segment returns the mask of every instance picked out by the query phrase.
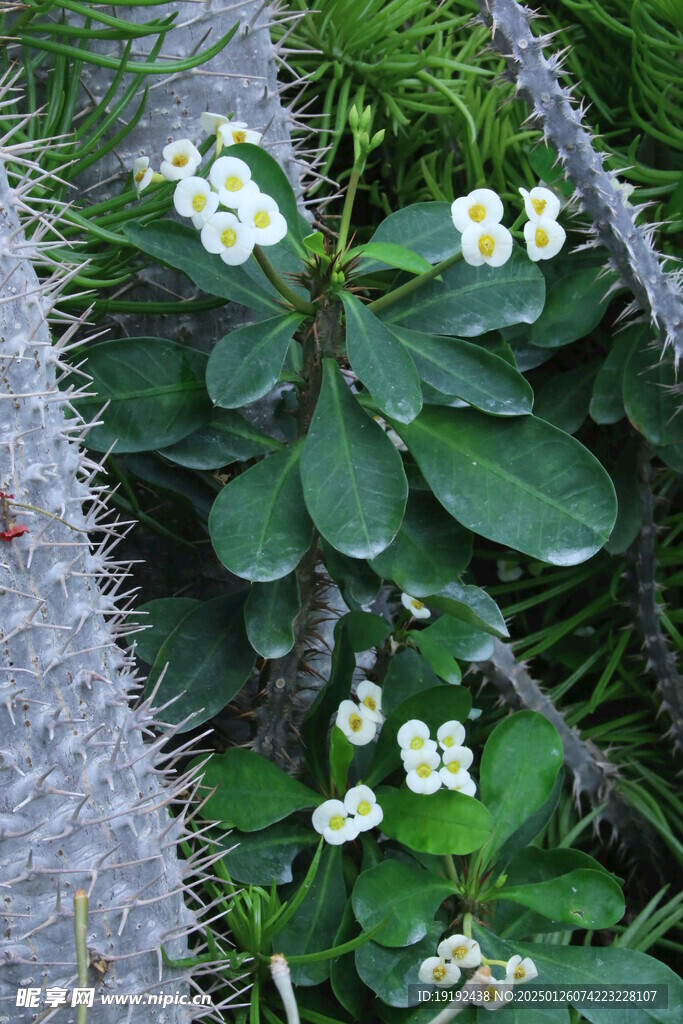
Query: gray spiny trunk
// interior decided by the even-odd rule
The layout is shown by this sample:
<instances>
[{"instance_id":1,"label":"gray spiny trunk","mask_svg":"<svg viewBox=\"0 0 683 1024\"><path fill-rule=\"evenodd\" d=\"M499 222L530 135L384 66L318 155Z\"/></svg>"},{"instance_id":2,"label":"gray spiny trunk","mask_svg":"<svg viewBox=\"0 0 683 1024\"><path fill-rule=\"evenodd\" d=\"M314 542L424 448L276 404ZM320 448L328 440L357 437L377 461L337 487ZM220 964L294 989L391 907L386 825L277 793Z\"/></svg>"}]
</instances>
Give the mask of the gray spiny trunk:
<instances>
[{"instance_id":1,"label":"gray spiny trunk","mask_svg":"<svg viewBox=\"0 0 683 1024\"><path fill-rule=\"evenodd\" d=\"M680 276L675 273L666 273L662 266L663 257L651 245L654 228L637 226L635 219L639 210L628 205L612 186L612 176L603 169L601 156L592 146L590 133L583 125L583 109L572 105L570 92L558 83L562 56L556 54L546 60L542 47L550 42L550 38L533 36L530 26L534 13L513 0L479 0L483 20L492 31L493 46L506 59L517 84L517 91L532 107L531 119L540 122L545 138L556 150L567 175L573 183L582 211L591 219L593 238L589 244L603 244L609 253L609 264L636 299L629 313L639 307L649 316L653 325L660 333L665 347L672 346L676 363L683 354L683 303L681 299Z\"/></svg>"}]
</instances>

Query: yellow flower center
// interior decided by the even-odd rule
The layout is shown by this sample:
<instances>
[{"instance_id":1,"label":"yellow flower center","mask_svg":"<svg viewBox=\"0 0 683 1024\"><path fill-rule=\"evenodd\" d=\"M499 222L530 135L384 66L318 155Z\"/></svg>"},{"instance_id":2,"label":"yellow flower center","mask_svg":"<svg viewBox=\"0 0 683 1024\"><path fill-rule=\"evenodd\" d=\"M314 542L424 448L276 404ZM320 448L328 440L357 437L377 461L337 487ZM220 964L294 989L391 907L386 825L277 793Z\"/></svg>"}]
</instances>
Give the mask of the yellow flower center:
<instances>
[{"instance_id":1,"label":"yellow flower center","mask_svg":"<svg viewBox=\"0 0 683 1024\"><path fill-rule=\"evenodd\" d=\"M540 248L544 247L548 245L549 239L547 233L542 229L537 227L535 234L535 240L536 246Z\"/></svg>"},{"instance_id":2,"label":"yellow flower center","mask_svg":"<svg viewBox=\"0 0 683 1024\"><path fill-rule=\"evenodd\" d=\"M526 977L526 970L522 967L521 963L514 969L514 980L519 981Z\"/></svg>"},{"instance_id":3,"label":"yellow flower center","mask_svg":"<svg viewBox=\"0 0 683 1024\"><path fill-rule=\"evenodd\" d=\"M422 778L426 778L430 776L432 772L432 770L428 764L422 764L417 767L416 772L418 776Z\"/></svg>"},{"instance_id":4,"label":"yellow flower center","mask_svg":"<svg viewBox=\"0 0 683 1024\"><path fill-rule=\"evenodd\" d=\"M140 170L135 174L134 179L136 183L140 183L143 179L145 175L146 171L146 169L141 169L143 170Z\"/></svg>"},{"instance_id":5,"label":"yellow flower center","mask_svg":"<svg viewBox=\"0 0 683 1024\"><path fill-rule=\"evenodd\" d=\"M239 191L243 186L242 180L236 176L231 176L226 179L225 183L225 187L228 191L233 192Z\"/></svg>"},{"instance_id":6,"label":"yellow flower center","mask_svg":"<svg viewBox=\"0 0 683 1024\"><path fill-rule=\"evenodd\" d=\"M453 737L449 736L446 736L443 740L443 742L444 746L448 748L454 745L454 741Z\"/></svg>"},{"instance_id":7,"label":"yellow flower center","mask_svg":"<svg viewBox=\"0 0 683 1024\"><path fill-rule=\"evenodd\" d=\"M174 155L172 159L172 165L176 167L183 167L187 165L189 159L187 155L180 153Z\"/></svg>"},{"instance_id":8,"label":"yellow flower center","mask_svg":"<svg viewBox=\"0 0 683 1024\"><path fill-rule=\"evenodd\" d=\"M483 990L483 998L485 1002L497 1002L499 999L499 994L497 988L494 986L489 986Z\"/></svg>"},{"instance_id":9,"label":"yellow flower center","mask_svg":"<svg viewBox=\"0 0 683 1024\"><path fill-rule=\"evenodd\" d=\"M193 209L197 212L201 212L204 208L206 204L206 197L202 194L197 194L193 196L192 205Z\"/></svg>"},{"instance_id":10,"label":"yellow flower center","mask_svg":"<svg viewBox=\"0 0 683 1024\"><path fill-rule=\"evenodd\" d=\"M266 211L258 211L254 216L254 223L256 227L260 229L264 229L269 226L270 222L270 217Z\"/></svg>"},{"instance_id":11,"label":"yellow flower center","mask_svg":"<svg viewBox=\"0 0 683 1024\"><path fill-rule=\"evenodd\" d=\"M479 240L478 247L481 254L485 257L489 257L493 254L495 245L494 240L490 235L482 235Z\"/></svg>"},{"instance_id":12,"label":"yellow flower center","mask_svg":"<svg viewBox=\"0 0 683 1024\"><path fill-rule=\"evenodd\" d=\"M467 948L464 946L460 946L455 948L454 948L451 955L453 960L460 960L464 958L467 952Z\"/></svg>"},{"instance_id":13,"label":"yellow flower center","mask_svg":"<svg viewBox=\"0 0 683 1024\"><path fill-rule=\"evenodd\" d=\"M543 199L533 198L531 201L532 206L536 213L539 217L543 212L547 204L547 201Z\"/></svg>"},{"instance_id":14,"label":"yellow flower center","mask_svg":"<svg viewBox=\"0 0 683 1024\"><path fill-rule=\"evenodd\" d=\"M236 130L232 132L233 143L244 143L246 139L246 132L243 130Z\"/></svg>"},{"instance_id":15,"label":"yellow flower center","mask_svg":"<svg viewBox=\"0 0 683 1024\"><path fill-rule=\"evenodd\" d=\"M410 742L410 748L413 750L420 750L423 746L423 741L420 737L416 736Z\"/></svg>"},{"instance_id":16,"label":"yellow flower center","mask_svg":"<svg viewBox=\"0 0 683 1024\"><path fill-rule=\"evenodd\" d=\"M446 975L446 970L445 966L441 964L435 967L433 971L433 976L436 982L440 981L444 979Z\"/></svg>"},{"instance_id":17,"label":"yellow flower center","mask_svg":"<svg viewBox=\"0 0 683 1024\"><path fill-rule=\"evenodd\" d=\"M424 607L424 603L417 599L411 599L411 607L417 610L422 610Z\"/></svg>"},{"instance_id":18,"label":"yellow flower center","mask_svg":"<svg viewBox=\"0 0 683 1024\"><path fill-rule=\"evenodd\" d=\"M341 815L337 815L330 818L329 826L332 830L336 831L341 829L344 825L344 819Z\"/></svg>"},{"instance_id":19,"label":"yellow flower center","mask_svg":"<svg viewBox=\"0 0 683 1024\"><path fill-rule=\"evenodd\" d=\"M484 220L486 213L484 206L480 204L473 204L468 210L468 214L470 219L478 223Z\"/></svg>"},{"instance_id":20,"label":"yellow flower center","mask_svg":"<svg viewBox=\"0 0 683 1024\"><path fill-rule=\"evenodd\" d=\"M460 770L460 762L456 760L453 760L448 763L447 767L449 772L453 774L457 774Z\"/></svg>"},{"instance_id":21,"label":"yellow flower center","mask_svg":"<svg viewBox=\"0 0 683 1024\"><path fill-rule=\"evenodd\" d=\"M359 715L355 714L351 714L349 718L349 725L352 731L357 732L361 730L363 724L362 719Z\"/></svg>"},{"instance_id":22,"label":"yellow flower center","mask_svg":"<svg viewBox=\"0 0 683 1024\"><path fill-rule=\"evenodd\" d=\"M235 245L237 238L236 232L231 228L227 228L221 235L221 240L223 244L227 249Z\"/></svg>"},{"instance_id":23,"label":"yellow flower center","mask_svg":"<svg viewBox=\"0 0 683 1024\"><path fill-rule=\"evenodd\" d=\"M370 696L366 696L363 700L363 704L371 710L376 710L376 703L374 699Z\"/></svg>"},{"instance_id":24,"label":"yellow flower center","mask_svg":"<svg viewBox=\"0 0 683 1024\"><path fill-rule=\"evenodd\" d=\"M371 804L367 801L361 801L357 808L357 813L365 817L370 812L371 808Z\"/></svg>"}]
</instances>

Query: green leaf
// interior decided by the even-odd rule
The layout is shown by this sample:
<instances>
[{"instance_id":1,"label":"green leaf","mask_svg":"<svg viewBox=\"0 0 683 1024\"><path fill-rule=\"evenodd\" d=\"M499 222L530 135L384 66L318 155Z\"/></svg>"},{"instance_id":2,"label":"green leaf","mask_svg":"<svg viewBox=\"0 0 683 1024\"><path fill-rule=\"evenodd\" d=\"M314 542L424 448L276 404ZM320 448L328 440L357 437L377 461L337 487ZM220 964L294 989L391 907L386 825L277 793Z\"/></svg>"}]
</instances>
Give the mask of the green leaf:
<instances>
[{"instance_id":1,"label":"green leaf","mask_svg":"<svg viewBox=\"0 0 683 1024\"><path fill-rule=\"evenodd\" d=\"M400 704L415 695L439 686L439 679L419 654L410 647L400 651L391 658L382 688L382 712L387 716Z\"/></svg>"},{"instance_id":2,"label":"green leaf","mask_svg":"<svg viewBox=\"0 0 683 1024\"><path fill-rule=\"evenodd\" d=\"M429 636L420 631L412 631L408 634L412 642L416 645L425 661L444 682L453 685L458 685L462 679L462 673L457 662L448 650Z\"/></svg>"},{"instance_id":3,"label":"green leaf","mask_svg":"<svg viewBox=\"0 0 683 1024\"><path fill-rule=\"evenodd\" d=\"M565 772L562 767L558 773L550 795L544 803L514 831L498 850L496 854L496 869L502 872L514 858L523 853L528 865L529 857L533 855L533 850L530 845L546 826L556 809L561 795ZM517 879L512 868L511 884L516 884Z\"/></svg>"},{"instance_id":4,"label":"green leaf","mask_svg":"<svg viewBox=\"0 0 683 1024\"><path fill-rule=\"evenodd\" d=\"M533 414L569 434L575 434L583 424L589 412L593 381L596 375L597 365L592 363L561 373L556 373L537 391Z\"/></svg>"},{"instance_id":5,"label":"green leaf","mask_svg":"<svg viewBox=\"0 0 683 1024\"><path fill-rule=\"evenodd\" d=\"M382 789L378 795L378 801L384 813L381 829L384 834L415 851L440 855L465 855L481 848L491 835L491 817L486 807L476 799L454 791L441 789L430 795L418 794L406 789Z\"/></svg>"},{"instance_id":6,"label":"green leaf","mask_svg":"<svg viewBox=\"0 0 683 1024\"><path fill-rule=\"evenodd\" d=\"M599 462L578 441L533 416L512 420L492 419L472 409L452 410L429 406L410 425L395 425L439 501L459 522L483 536L556 565L572 565L589 559L608 539L616 517L616 500L613 485Z\"/></svg>"},{"instance_id":7,"label":"green leaf","mask_svg":"<svg viewBox=\"0 0 683 1024\"><path fill-rule=\"evenodd\" d=\"M453 657L467 661L486 661L493 655L494 647L493 641L489 634L459 619L446 614L435 621L424 629L419 631L419 636L427 636L450 652ZM411 639L416 639L416 633L411 630Z\"/></svg>"},{"instance_id":8,"label":"green leaf","mask_svg":"<svg viewBox=\"0 0 683 1024\"><path fill-rule=\"evenodd\" d=\"M302 238L303 245L306 249L323 258L327 259L329 264L329 258L325 251L324 236L321 231L316 231Z\"/></svg>"},{"instance_id":9,"label":"green leaf","mask_svg":"<svg viewBox=\"0 0 683 1024\"><path fill-rule=\"evenodd\" d=\"M267 582L283 577L293 570L312 542L313 527L304 504L299 473L300 444L295 444L283 451L270 456L228 483L218 495L209 516L209 529L213 546L220 561L235 574L256 582Z\"/></svg>"},{"instance_id":10,"label":"green leaf","mask_svg":"<svg viewBox=\"0 0 683 1024\"><path fill-rule=\"evenodd\" d=\"M615 526L604 548L609 554L621 554L627 550L636 538L642 526L643 508L641 500L638 467L638 453L641 442L634 433L623 446L611 471L611 475L616 491L618 503L618 512Z\"/></svg>"},{"instance_id":11,"label":"green leaf","mask_svg":"<svg viewBox=\"0 0 683 1024\"><path fill-rule=\"evenodd\" d=\"M233 880L256 885L269 886L275 881L279 884L292 882L292 864L296 856L303 850L317 845L320 836L310 827L305 827L293 821L282 821L253 833L231 831L224 845L236 844L223 855L222 860Z\"/></svg>"},{"instance_id":12,"label":"green leaf","mask_svg":"<svg viewBox=\"0 0 683 1024\"><path fill-rule=\"evenodd\" d=\"M103 424L88 430L88 447L95 451L105 452L116 442L115 454L149 451L169 445L192 433L210 418L211 408L204 382L207 355L171 341L159 338L141 337L107 341L88 348L85 370L93 379L92 388L97 395L78 399L75 406L86 419L91 418L109 402L101 417Z\"/></svg>"},{"instance_id":13,"label":"green leaf","mask_svg":"<svg viewBox=\"0 0 683 1024\"><path fill-rule=\"evenodd\" d=\"M390 711L382 727L371 766L364 780L371 787L375 785L401 764L400 749L397 740L398 731L405 722L414 719L420 719L427 724L434 738L439 727L446 721L454 720L465 722L471 707L471 695L464 687L451 687L440 684L428 690L416 692Z\"/></svg>"},{"instance_id":14,"label":"green leaf","mask_svg":"<svg viewBox=\"0 0 683 1024\"><path fill-rule=\"evenodd\" d=\"M508 838L546 802L552 792L557 775L563 763L563 752L561 740L554 726L540 714L532 711L521 711L503 720L490 735L482 753L480 776L480 790L482 800L491 813L494 821L493 835L485 850L487 862L492 860ZM528 751L533 751L533 768L529 764Z\"/></svg>"},{"instance_id":15,"label":"green leaf","mask_svg":"<svg viewBox=\"0 0 683 1024\"><path fill-rule=\"evenodd\" d=\"M602 268L590 267L559 274L549 285L546 301L541 315L530 328L528 342L539 348L556 348L586 336L598 325L607 312L609 301L605 297L616 276L612 273L598 277Z\"/></svg>"},{"instance_id":16,"label":"green leaf","mask_svg":"<svg viewBox=\"0 0 683 1024\"><path fill-rule=\"evenodd\" d=\"M264 396L276 385L294 332L304 318L298 314L286 314L239 328L219 340L210 355L206 371L206 386L212 401L220 407L229 409L241 407Z\"/></svg>"},{"instance_id":17,"label":"green leaf","mask_svg":"<svg viewBox=\"0 0 683 1024\"><path fill-rule=\"evenodd\" d=\"M322 538L321 544L326 568L332 580L339 586L345 601L350 608L356 609L363 605L370 604L376 596L381 584L381 580L373 571L365 560L350 558L340 553Z\"/></svg>"},{"instance_id":18,"label":"green leaf","mask_svg":"<svg viewBox=\"0 0 683 1024\"><path fill-rule=\"evenodd\" d=\"M190 612L197 608L201 602L193 598L163 598L150 601L135 608L135 617L139 624L148 627L133 637L136 644L136 656L148 664L153 664L160 648L168 636Z\"/></svg>"},{"instance_id":19,"label":"green leaf","mask_svg":"<svg viewBox=\"0 0 683 1024\"><path fill-rule=\"evenodd\" d=\"M477 267L461 262L443 272L442 282L431 281L423 285L419 290L388 306L381 318L389 324L427 333L471 337L518 323L533 323L541 314L545 297L545 281L539 269L516 247L510 260L503 267L493 268L486 266Z\"/></svg>"},{"instance_id":20,"label":"green leaf","mask_svg":"<svg viewBox=\"0 0 683 1024\"><path fill-rule=\"evenodd\" d=\"M348 357L352 368L382 411L403 423L409 423L419 412L422 406L422 395L416 370L410 356L394 335L381 321L377 319L359 299L347 292L342 292L342 298L346 316L346 344Z\"/></svg>"},{"instance_id":21,"label":"green leaf","mask_svg":"<svg viewBox=\"0 0 683 1024\"><path fill-rule=\"evenodd\" d=\"M379 262L391 267L415 274L420 274L431 269L431 263L423 257L412 250L402 245L388 242L371 242L358 246L348 252L348 258L359 256L365 257L355 273L361 274L365 273L366 260Z\"/></svg>"},{"instance_id":22,"label":"green leaf","mask_svg":"<svg viewBox=\"0 0 683 1024\"><path fill-rule=\"evenodd\" d=\"M470 562L472 551L472 535L458 524L428 492L410 491L405 515L397 536L387 548L371 562L372 568L380 575L395 582L403 591L417 598L426 596L443 587L462 572Z\"/></svg>"},{"instance_id":23,"label":"green leaf","mask_svg":"<svg viewBox=\"0 0 683 1024\"><path fill-rule=\"evenodd\" d=\"M507 638L509 634L502 614L493 599L481 588L471 585L465 585L458 582L451 582L441 589L438 594L431 595L428 602L429 606L448 613L452 616L501 638Z\"/></svg>"},{"instance_id":24,"label":"green leaf","mask_svg":"<svg viewBox=\"0 0 683 1024\"><path fill-rule=\"evenodd\" d=\"M533 393L530 385L514 366L499 356L474 343L455 338L432 335L392 325L392 331L411 356L420 379L444 395L456 396L489 415L506 416L524 415L532 411Z\"/></svg>"},{"instance_id":25,"label":"green leaf","mask_svg":"<svg viewBox=\"0 0 683 1024\"><path fill-rule=\"evenodd\" d=\"M330 961L330 981L332 989L339 1003L344 1007L354 1020L361 1019L365 1006L368 990L359 980L356 969L354 952L351 952ZM345 908L341 923L335 937L334 943L335 947L356 937L361 933L355 919L349 898Z\"/></svg>"},{"instance_id":26,"label":"green leaf","mask_svg":"<svg viewBox=\"0 0 683 1024\"><path fill-rule=\"evenodd\" d=\"M272 197L277 202L280 212L287 222L288 232L287 239L300 249L302 234L296 197L288 179L278 162L262 147L247 143L240 143L230 147L230 155L245 161L251 169L253 179L257 184L260 191Z\"/></svg>"},{"instance_id":27,"label":"green leaf","mask_svg":"<svg viewBox=\"0 0 683 1024\"><path fill-rule=\"evenodd\" d=\"M392 623L380 616L372 613L361 611L351 611L345 617L347 633L353 652L358 653L381 647L392 631Z\"/></svg>"},{"instance_id":28,"label":"green leaf","mask_svg":"<svg viewBox=\"0 0 683 1024\"><path fill-rule=\"evenodd\" d=\"M296 913L277 936L277 951L285 955L313 953L331 948L346 904L346 892L342 867L342 848L325 844L318 869L310 889ZM319 985L329 977L329 960L291 965L292 981L298 985Z\"/></svg>"},{"instance_id":29,"label":"green leaf","mask_svg":"<svg viewBox=\"0 0 683 1024\"><path fill-rule=\"evenodd\" d=\"M304 446L301 461L301 477L307 508L318 530L339 552L358 558L373 558L388 546L397 533L404 513L408 489L400 455L385 433L361 408L351 393L335 362L324 359L322 389Z\"/></svg>"},{"instance_id":30,"label":"green leaf","mask_svg":"<svg viewBox=\"0 0 683 1024\"><path fill-rule=\"evenodd\" d=\"M589 411L592 419L599 424L610 424L618 422L625 416L625 411L622 394L625 367L634 345L649 334L649 326L635 325L617 335L607 356L595 379Z\"/></svg>"},{"instance_id":31,"label":"green leaf","mask_svg":"<svg viewBox=\"0 0 683 1024\"><path fill-rule=\"evenodd\" d=\"M355 953L356 968L361 979L383 1002L392 1006L405 1007L418 1004L419 968L424 960L435 955L436 946L443 930L442 924L433 926L425 937L419 942L399 950L384 947L371 941L358 948ZM434 1016L433 1006L430 1015ZM426 796L421 799L432 799Z\"/></svg>"},{"instance_id":32,"label":"green leaf","mask_svg":"<svg viewBox=\"0 0 683 1024\"><path fill-rule=\"evenodd\" d=\"M650 346L643 340L633 347L625 366L623 382L623 399L627 415L633 426L653 444L666 446L683 442L683 416L681 412L680 392L672 353L662 357L661 351Z\"/></svg>"},{"instance_id":33,"label":"green leaf","mask_svg":"<svg viewBox=\"0 0 683 1024\"><path fill-rule=\"evenodd\" d=\"M421 256L431 264L439 263L460 251L460 233L454 229L449 202L429 202L410 205L389 215L378 227L370 240L370 244L387 243L402 245L409 239L411 250ZM374 265L374 270L382 268Z\"/></svg>"},{"instance_id":34,"label":"green leaf","mask_svg":"<svg viewBox=\"0 0 683 1024\"><path fill-rule=\"evenodd\" d=\"M243 266L228 267L220 258L204 249L198 230L171 220L161 220L144 226L135 222L124 225L123 232L131 243L157 261L181 271L204 292L245 306L261 315L271 316L282 312L280 297L261 273L258 279L253 279Z\"/></svg>"},{"instance_id":35,"label":"green leaf","mask_svg":"<svg viewBox=\"0 0 683 1024\"><path fill-rule=\"evenodd\" d=\"M346 792L348 770L353 759L354 749L342 731L335 725L332 729L330 735L330 749L329 754L331 778L337 793L342 800Z\"/></svg>"},{"instance_id":36,"label":"green leaf","mask_svg":"<svg viewBox=\"0 0 683 1024\"><path fill-rule=\"evenodd\" d=\"M163 712L165 722L180 723L195 711L194 716L181 728L181 732L193 729L208 720L225 707L239 691L250 676L254 666L255 654L248 643L244 627L242 598L222 597L201 604L182 619L160 647L146 684L145 695L149 695L163 674L155 700L156 707L174 698L179 698Z\"/></svg>"},{"instance_id":37,"label":"green leaf","mask_svg":"<svg viewBox=\"0 0 683 1024\"><path fill-rule=\"evenodd\" d=\"M579 869L554 879L526 886L505 887L496 894L496 899L505 899L529 908L555 921L589 929L610 928L623 917L625 906L623 894L618 883L603 872L591 870Z\"/></svg>"},{"instance_id":38,"label":"green leaf","mask_svg":"<svg viewBox=\"0 0 683 1024\"><path fill-rule=\"evenodd\" d=\"M307 760L314 776L320 786L326 787L328 783L326 751L328 730L330 719L342 700L349 697L356 661L349 639L344 616L335 623L334 640L329 679L320 691L304 717L301 727L301 732Z\"/></svg>"},{"instance_id":39,"label":"green leaf","mask_svg":"<svg viewBox=\"0 0 683 1024\"><path fill-rule=\"evenodd\" d=\"M294 644L294 622L301 610L299 587L296 573L293 572L286 576L268 583L253 583L245 607L245 620L248 639L255 651L263 657L269 659L281 658L291 650Z\"/></svg>"},{"instance_id":40,"label":"green leaf","mask_svg":"<svg viewBox=\"0 0 683 1024\"><path fill-rule=\"evenodd\" d=\"M234 827L245 832L254 832L280 821L296 811L317 806L323 800L319 795L285 773L270 761L251 750L234 747L221 754L213 754L204 771L203 786L206 790L216 789L201 810L202 818L220 823L222 827ZM191 765L198 763L202 757L192 760ZM315 834L311 824L311 832Z\"/></svg>"},{"instance_id":41,"label":"green leaf","mask_svg":"<svg viewBox=\"0 0 683 1024\"><path fill-rule=\"evenodd\" d=\"M201 470L217 469L239 461L244 461L280 449L283 444L254 426L237 412L215 408L206 423L174 445L160 449L160 454L171 461L184 467Z\"/></svg>"},{"instance_id":42,"label":"green leaf","mask_svg":"<svg viewBox=\"0 0 683 1024\"><path fill-rule=\"evenodd\" d=\"M395 860L384 860L379 865L361 874L356 881L352 895L352 906L357 919L364 931L369 931L388 918L383 926L375 935L373 941L386 947L401 947L417 943L426 935L438 908L445 899L456 892L456 887L452 882L442 879L418 866Z\"/></svg>"}]
</instances>

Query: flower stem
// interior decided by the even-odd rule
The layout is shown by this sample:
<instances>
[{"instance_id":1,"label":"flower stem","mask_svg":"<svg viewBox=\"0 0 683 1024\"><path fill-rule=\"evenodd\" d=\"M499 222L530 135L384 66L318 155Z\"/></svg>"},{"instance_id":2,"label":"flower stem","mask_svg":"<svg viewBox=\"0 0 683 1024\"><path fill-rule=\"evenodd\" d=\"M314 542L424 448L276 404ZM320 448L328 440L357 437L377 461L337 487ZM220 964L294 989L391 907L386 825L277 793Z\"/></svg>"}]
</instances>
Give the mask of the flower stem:
<instances>
[{"instance_id":1,"label":"flower stem","mask_svg":"<svg viewBox=\"0 0 683 1024\"><path fill-rule=\"evenodd\" d=\"M316 311L314 305L302 299L288 286L277 272L265 255L261 247L256 244L253 251L254 258L269 281L286 301L298 311L307 315L314 315Z\"/></svg>"},{"instance_id":2,"label":"flower stem","mask_svg":"<svg viewBox=\"0 0 683 1024\"><path fill-rule=\"evenodd\" d=\"M403 285L368 304L367 308L374 313L378 312L415 291L447 269L459 262L462 258L462 252L458 252L432 267L429 271L426 271L410 280Z\"/></svg>"},{"instance_id":3,"label":"flower stem","mask_svg":"<svg viewBox=\"0 0 683 1024\"><path fill-rule=\"evenodd\" d=\"M346 193L339 232L337 251L342 253L345 248L348 236L352 211L358 184L360 179L362 167L360 163L354 163Z\"/></svg>"},{"instance_id":4,"label":"flower stem","mask_svg":"<svg viewBox=\"0 0 683 1024\"><path fill-rule=\"evenodd\" d=\"M445 865L448 876L452 882L459 885L459 878L452 854L445 857Z\"/></svg>"},{"instance_id":5,"label":"flower stem","mask_svg":"<svg viewBox=\"0 0 683 1024\"><path fill-rule=\"evenodd\" d=\"M473 916L471 912L464 913L463 922L463 933L467 938L472 939L472 924Z\"/></svg>"}]
</instances>

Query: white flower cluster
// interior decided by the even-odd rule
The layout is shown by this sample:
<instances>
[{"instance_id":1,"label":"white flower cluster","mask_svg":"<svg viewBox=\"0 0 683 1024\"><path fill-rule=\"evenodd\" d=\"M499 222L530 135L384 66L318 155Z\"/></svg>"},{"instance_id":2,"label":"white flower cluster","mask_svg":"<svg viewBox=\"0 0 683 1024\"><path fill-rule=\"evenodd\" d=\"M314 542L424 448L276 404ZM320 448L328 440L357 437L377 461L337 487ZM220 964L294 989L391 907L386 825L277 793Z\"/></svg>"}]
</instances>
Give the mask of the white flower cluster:
<instances>
[{"instance_id":1,"label":"white flower cluster","mask_svg":"<svg viewBox=\"0 0 683 1024\"><path fill-rule=\"evenodd\" d=\"M351 744L360 746L371 742L375 738L377 725L381 726L383 719L381 708L382 696L381 688L375 684L367 680L360 683L357 688L358 703L349 699L342 701L339 706L337 714L336 723Z\"/></svg>"},{"instance_id":2,"label":"white flower cluster","mask_svg":"<svg viewBox=\"0 0 683 1024\"><path fill-rule=\"evenodd\" d=\"M452 720L445 723L437 730L437 738L441 753L437 746L437 742L431 739L428 725L420 720L410 720L399 729L397 737L406 774L406 783L409 789L418 794L432 794L442 787L474 797L476 786L468 771L473 761L473 754L470 748L463 745L466 731L460 722Z\"/></svg>"},{"instance_id":3,"label":"white flower cluster","mask_svg":"<svg viewBox=\"0 0 683 1024\"><path fill-rule=\"evenodd\" d=\"M419 977L421 982L444 987L451 986L457 983L460 978L462 969L474 968L479 966L482 961L482 954L478 942L461 934L449 936L437 946L437 956L427 958L422 964L419 970Z\"/></svg>"},{"instance_id":4,"label":"white flower cluster","mask_svg":"<svg viewBox=\"0 0 683 1024\"><path fill-rule=\"evenodd\" d=\"M383 812L372 790L367 786L361 784L350 789L346 794L343 801L338 799L327 800L313 811L312 821L313 827L330 845L340 845L345 842L355 840L360 832L367 831L379 825L383 819Z\"/></svg>"},{"instance_id":5,"label":"white flower cluster","mask_svg":"<svg viewBox=\"0 0 683 1024\"><path fill-rule=\"evenodd\" d=\"M504 211L500 197L492 189L480 188L454 201L450 209L455 228L461 232L461 249L463 258L469 265L499 267L508 261L512 253L513 240L510 231L501 224ZM539 186L528 192L520 187L520 192L524 196L526 212L530 219L524 228L524 232L529 258L533 261L552 258L560 251L565 239L565 232L556 221L560 208L559 199L549 190Z\"/></svg>"},{"instance_id":6,"label":"white flower cluster","mask_svg":"<svg viewBox=\"0 0 683 1024\"><path fill-rule=\"evenodd\" d=\"M178 181L174 195L174 207L181 217L191 218L194 227L201 231L201 243L208 252L218 255L227 265L240 265L248 259L255 245L266 246L277 244L287 233L287 224L274 199L259 189L246 162L236 157L224 156L217 159L211 167L208 180L196 174L202 159L201 154L189 139L182 139L165 146L159 175L149 165L149 157L140 157L133 163L133 178L138 195L154 180ZM260 142L261 134L250 129L243 122L234 122L221 115L207 112L201 115L200 122L205 131L217 136L217 149L245 142L256 144Z\"/></svg>"}]
</instances>

